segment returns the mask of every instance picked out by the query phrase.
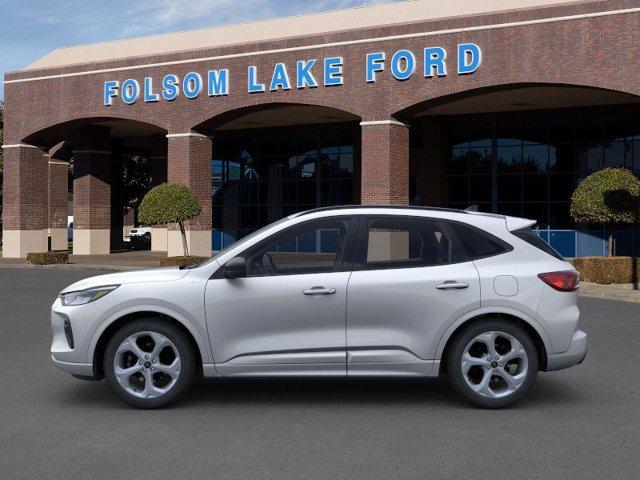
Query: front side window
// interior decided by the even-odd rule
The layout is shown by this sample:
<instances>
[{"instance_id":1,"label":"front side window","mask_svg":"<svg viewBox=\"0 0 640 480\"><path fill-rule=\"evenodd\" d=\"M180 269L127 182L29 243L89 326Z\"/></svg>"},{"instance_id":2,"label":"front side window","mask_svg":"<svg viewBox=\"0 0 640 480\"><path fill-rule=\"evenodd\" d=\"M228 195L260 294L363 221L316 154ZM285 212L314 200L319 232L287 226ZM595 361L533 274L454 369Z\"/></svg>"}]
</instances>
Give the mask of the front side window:
<instances>
[{"instance_id":1,"label":"front side window","mask_svg":"<svg viewBox=\"0 0 640 480\"><path fill-rule=\"evenodd\" d=\"M247 276L267 276L318 273L324 273L343 270L349 267L346 262L345 251L349 220L345 218L313 220L285 230L262 242L248 251L243 255L247 262Z\"/></svg>"},{"instance_id":2,"label":"front side window","mask_svg":"<svg viewBox=\"0 0 640 480\"><path fill-rule=\"evenodd\" d=\"M371 218L366 220L367 224L365 245L366 249L364 264L366 269L382 269L436 266L451 263L452 259L452 242L442 223L429 219L406 217L391 217L387 218Z\"/></svg>"}]
</instances>

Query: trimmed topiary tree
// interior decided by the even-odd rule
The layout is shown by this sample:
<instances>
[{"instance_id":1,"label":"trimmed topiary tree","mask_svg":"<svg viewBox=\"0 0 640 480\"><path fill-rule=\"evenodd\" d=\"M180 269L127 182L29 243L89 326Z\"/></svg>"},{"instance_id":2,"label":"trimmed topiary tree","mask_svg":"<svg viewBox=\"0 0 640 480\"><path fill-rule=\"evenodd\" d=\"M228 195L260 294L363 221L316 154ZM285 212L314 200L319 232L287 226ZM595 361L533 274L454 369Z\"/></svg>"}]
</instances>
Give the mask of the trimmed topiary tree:
<instances>
[{"instance_id":1,"label":"trimmed topiary tree","mask_svg":"<svg viewBox=\"0 0 640 480\"><path fill-rule=\"evenodd\" d=\"M623 168L605 168L590 175L582 181L572 195L570 212L573 219L578 222L613 224L632 224L638 222L638 212L640 196L640 182L632 172ZM609 238L609 257L614 255L614 242L612 234Z\"/></svg>"},{"instance_id":2,"label":"trimmed topiary tree","mask_svg":"<svg viewBox=\"0 0 640 480\"><path fill-rule=\"evenodd\" d=\"M146 194L141 203L139 209L139 220L143 223L151 225L177 223L179 226L183 243L184 255L189 256L187 240L184 226L184 222L198 216L202 212L202 208L199 203L197 197L187 187L180 185L163 183L153 188Z\"/></svg>"}]
</instances>

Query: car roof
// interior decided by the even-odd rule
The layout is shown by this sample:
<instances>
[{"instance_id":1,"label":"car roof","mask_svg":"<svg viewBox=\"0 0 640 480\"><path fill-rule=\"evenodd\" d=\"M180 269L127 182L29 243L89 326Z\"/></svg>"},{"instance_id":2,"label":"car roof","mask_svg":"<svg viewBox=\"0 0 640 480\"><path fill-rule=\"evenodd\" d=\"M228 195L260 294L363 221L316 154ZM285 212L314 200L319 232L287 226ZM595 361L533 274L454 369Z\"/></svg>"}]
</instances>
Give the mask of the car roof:
<instances>
[{"instance_id":1,"label":"car roof","mask_svg":"<svg viewBox=\"0 0 640 480\"><path fill-rule=\"evenodd\" d=\"M307 215L316 213L336 211L355 210L403 210L417 212L439 212L466 215L482 216L487 217L501 219L507 218L503 215L482 212L478 212L474 210L465 210L439 207L400 205L342 205L340 206L328 206L304 211L293 214L288 218L296 218Z\"/></svg>"}]
</instances>

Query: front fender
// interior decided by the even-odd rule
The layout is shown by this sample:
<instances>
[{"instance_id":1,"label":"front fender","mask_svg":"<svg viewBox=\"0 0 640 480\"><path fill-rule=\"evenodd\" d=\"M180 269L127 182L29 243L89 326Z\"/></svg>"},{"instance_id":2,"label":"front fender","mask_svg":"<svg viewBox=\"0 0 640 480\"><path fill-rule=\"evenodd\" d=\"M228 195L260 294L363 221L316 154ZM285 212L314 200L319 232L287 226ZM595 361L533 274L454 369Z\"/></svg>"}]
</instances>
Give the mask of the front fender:
<instances>
[{"instance_id":1,"label":"front fender","mask_svg":"<svg viewBox=\"0 0 640 480\"><path fill-rule=\"evenodd\" d=\"M134 305L130 305L122 308L114 308L107 312L107 316L99 325L94 332L88 346L87 355L87 360L91 362L93 358L97 344L108 327L121 318L131 314L140 313L155 313L165 315L174 319L187 329L194 339L199 349L203 364L213 364L213 358L207 331L205 325L199 325L196 320L188 318L191 316L180 312L170 306L141 302Z\"/></svg>"}]
</instances>

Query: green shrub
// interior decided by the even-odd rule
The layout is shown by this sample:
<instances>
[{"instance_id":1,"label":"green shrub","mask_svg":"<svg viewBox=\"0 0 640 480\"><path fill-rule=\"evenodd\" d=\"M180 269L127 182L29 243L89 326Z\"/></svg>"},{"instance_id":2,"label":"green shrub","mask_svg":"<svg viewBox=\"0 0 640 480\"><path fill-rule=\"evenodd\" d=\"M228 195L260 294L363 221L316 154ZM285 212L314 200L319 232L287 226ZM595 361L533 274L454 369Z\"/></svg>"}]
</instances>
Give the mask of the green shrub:
<instances>
[{"instance_id":1,"label":"green shrub","mask_svg":"<svg viewBox=\"0 0 640 480\"><path fill-rule=\"evenodd\" d=\"M573 263L576 269L580 272L580 276L582 281L604 284L633 283L640 277L640 259L636 258L635 260L631 257L581 257L574 259ZM634 266L637 274L634 277Z\"/></svg>"},{"instance_id":2,"label":"green shrub","mask_svg":"<svg viewBox=\"0 0 640 480\"><path fill-rule=\"evenodd\" d=\"M30 253L27 254L27 263L33 265L44 265L63 264L67 264L69 260L69 252L53 251L48 252Z\"/></svg>"},{"instance_id":3,"label":"green shrub","mask_svg":"<svg viewBox=\"0 0 640 480\"><path fill-rule=\"evenodd\" d=\"M184 222L196 217L202 212L202 208L199 203L197 197L187 187L180 185L164 183L155 187L148 192L141 202L138 216L141 223L152 225L178 223L181 232L184 252L187 257L189 255L188 248L184 226Z\"/></svg>"},{"instance_id":4,"label":"green shrub","mask_svg":"<svg viewBox=\"0 0 640 480\"><path fill-rule=\"evenodd\" d=\"M605 168L590 175L578 185L571 198L571 215L575 221L593 223L632 223L636 221L638 202L640 195L640 182L631 171L623 168Z\"/></svg>"},{"instance_id":5,"label":"green shrub","mask_svg":"<svg viewBox=\"0 0 640 480\"><path fill-rule=\"evenodd\" d=\"M176 256L174 257L165 257L160 260L160 264L162 267L171 266L185 266L199 263L207 259L209 257L195 256Z\"/></svg>"}]
</instances>

